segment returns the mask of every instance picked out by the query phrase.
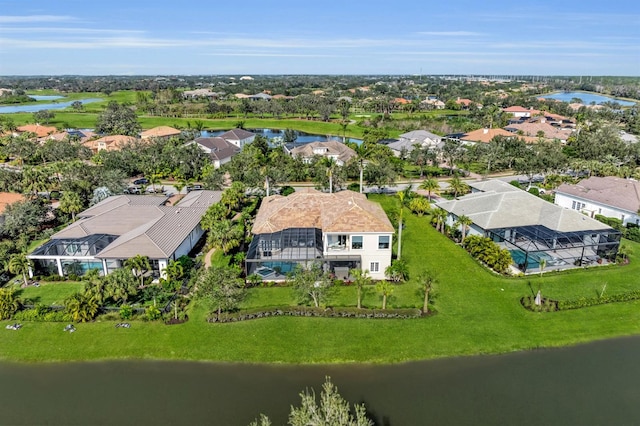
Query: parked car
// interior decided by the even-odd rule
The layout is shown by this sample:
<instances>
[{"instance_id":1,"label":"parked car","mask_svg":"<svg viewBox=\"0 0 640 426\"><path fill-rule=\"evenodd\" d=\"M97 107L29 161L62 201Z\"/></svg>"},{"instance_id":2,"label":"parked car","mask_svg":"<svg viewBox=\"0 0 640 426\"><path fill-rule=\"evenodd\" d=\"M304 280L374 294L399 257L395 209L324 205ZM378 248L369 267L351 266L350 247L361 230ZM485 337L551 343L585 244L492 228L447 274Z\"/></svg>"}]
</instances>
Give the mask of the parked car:
<instances>
[{"instance_id":1,"label":"parked car","mask_svg":"<svg viewBox=\"0 0 640 426\"><path fill-rule=\"evenodd\" d=\"M186 191L189 192L196 190L204 190L204 186L200 184L193 184L195 185L188 186L186 187Z\"/></svg>"},{"instance_id":2,"label":"parked car","mask_svg":"<svg viewBox=\"0 0 640 426\"><path fill-rule=\"evenodd\" d=\"M134 194L138 195L141 194L141 188L137 186L131 186L127 188L124 191L125 194Z\"/></svg>"},{"instance_id":3,"label":"parked car","mask_svg":"<svg viewBox=\"0 0 640 426\"><path fill-rule=\"evenodd\" d=\"M164 186L155 187L149 186L151 187L147 187L146 191L149 193L154 193L161 194L165 192Z\"/></svg>"},{"instance_id":4,"label":"parked car","mask_svg":"<svg viewBox=\"0 0 640 426\"><path fill-rule=\"evenodd\" d=\"M135 180L133 182L134 185L146 185L149 183L148 179L143 177Z\"/></svg>"}]
</instances>

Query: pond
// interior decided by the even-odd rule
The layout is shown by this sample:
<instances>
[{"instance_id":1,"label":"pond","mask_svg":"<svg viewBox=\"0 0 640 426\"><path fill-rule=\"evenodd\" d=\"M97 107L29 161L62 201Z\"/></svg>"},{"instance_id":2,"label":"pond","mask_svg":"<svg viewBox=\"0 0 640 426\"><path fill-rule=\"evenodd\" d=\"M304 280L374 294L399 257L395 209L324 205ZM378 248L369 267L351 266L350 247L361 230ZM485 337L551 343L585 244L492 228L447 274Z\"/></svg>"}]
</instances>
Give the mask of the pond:
<instances>
[{"instance_id":1,"label":"pond","mask_svg":"<svg viewBox=\"0 0 640 426\"><path fill-rule=\"evenodd\" d=\"M304 143L318 141L324 142L328 140L334 140L342 142L343 138L342 136L332 135L321 135L311 134L299 131L294 131L296 135L296 143ZM266 137L270 140L274 138L284 138L284 130L274 129L246 129L249 131ZM218 136L226 132L228 130L210 131L205 130L200 133L204 137L213 137ZM349 138L347 139L360 145L362 141L358 139Z\"/></svg>"},{"instance_id":2,"label":"pond","mask_svg":"<svg viewBox=\"0 0 640 426\"><path fill-rule=\"evenodd\" d=\"M617 99L607 96L594 93L582 92L559 92L553 94L538 96L547 99L552 99L559 100L565 102L570 102L573 98L577 98L581 99L583 104L587 105L593 102L600 104L606 102L616 102L623 106L633 106L635 102L626 101Z\"/></svg>"},{"instance_id":3,"label":"pond","mask_svg":"<svg viewBox=\"0 0 640 426\"><path fill-rule=\"evenodd\" d=\"M36 112L42 110L58 110L66 108L71 106L74 101L68 101L64 102L46 103L28 105L6 106L0 106L0 114L10 113L25 112ZM88 98L78 100L84 104L102 101L104 99L98 98ZM38 96L30 96L35 98Z\"/></svg>"},{"instance_id":4,"label":"pond","mask_svg":"<svg viewBox=\"0 0 640 426\"><path fill-rule=\"evenodd\" d=\"M496 425L500 424L541 425L587 424L592 425L636 424L640 418L640 369L636 361L640 355L640 336L598 342L567 348L540 350L503 355L455 358L384 366L366 365L311 366L253 365L177 362L135 361L53 364L22 364L0 363L0 400L4 402L0 415L0 424L65 424L246 425L261 413L267 414L276 425L285 424L290 405L299 403L299 393L310 386L319 392L326 376L330 376L348 401L365 403L371 417L380 425Z\"/></svg>"}]
</instances>

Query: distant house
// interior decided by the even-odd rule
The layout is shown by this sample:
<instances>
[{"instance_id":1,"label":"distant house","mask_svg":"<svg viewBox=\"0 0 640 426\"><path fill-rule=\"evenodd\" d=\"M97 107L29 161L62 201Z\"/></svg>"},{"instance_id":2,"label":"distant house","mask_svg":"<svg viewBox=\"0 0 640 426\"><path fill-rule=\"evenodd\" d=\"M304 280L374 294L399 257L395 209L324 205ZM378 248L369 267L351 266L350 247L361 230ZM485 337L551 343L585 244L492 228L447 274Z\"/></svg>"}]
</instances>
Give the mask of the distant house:
<instances>
[{"instance_id":1,"label":"distant house","mask_svg":"<svg viewBox=\"0 0 640 426\"><path fill-rule=\"evenodd\" d=\"M30 125L18 126L16 130L18 134L26 133L30 133L35 134L37 138L44 138L54 133L57 133L58 131L56 127L48 126L43 126L39 124L28 124Z\"/></svg>"},{"instance_id":2,"label":"distant house","mask_svg":"<svg viewBox=\"0 0 640 426\"><path fill-rule=\"evenodd\" d=\"M286 197L275 195L263 199L252 229L253 238L246 259L246 275L257 274L264 280L284 280L287 273L293 271L297 265L306 265L316 262L321 263L325 271L333 273L337 278L348 279L350 269L359 268L369 271L372 278L379 280L385 278L385 270L391 263L391 248L394 229L381 206L366 199L365 195L349 191L329 194L310 189L296 192Z\"/></svg>"},{"instance_id":3,"label":"distant house","mask_svg":"<svg viewBox=\"0 0 640 426\"><path fill-rule=\"evenodd\" d=\"M469 99L464 98L460 98L458 97L455 102L456 104L460 105L462 109L469 109L473 103L474 104L476 105L480 108L482 108L482 104L478 104L473 101Z\"/></svg>"},{"instance_id":4,"label":"distant house","mask_svg":"<svg viewBox=\"0 0 640 426\"><path fill-rule=\"evenodd\" d=\"M223 133L220 137L242 149L245 145L253 142L256 136L256 134L245 130L236 128Z\"/></svg>"},{"instance_id":5,"label":"distant house","mask_svg":"<svg viewBox=\"0 0 640 426\"><path fill-rule=\"evenodd\" d=\"M520 136L503 129L497 128L484 128L463 134L453 138L460 140L464 144L489 143L495 136L510 137L517 137L522 139L529 143L533 143L537 141L537 138Z\"/></svg>"},{"instance_id":6,"label":"distant house","mask_svg":"<svg viewBox=\"0 0 640 426\"><path fill-rule=\"evenodd\" d=\"M590 216L601 215L619 219L626 225L631 224L640 225L640 181L615 177L590 177L574 185L564 183L557 188L555 196L555 203L560 206L581 212Z\"/></svg>"},{"instance_id":7,"label":"distant house","mask_svg":"<svg viewBox=\"0 0 640 426\"><path fill-rule=\"evenodd\" d=\"M443 101L439 100L436 98L428 98L420 103L421 108L441 109L445 109L446 105Z\"/></svg>"},{"instance_id":8,"label":"distant house","mask_svg":"<svg viewBox=\"0 0 640 426\"><path fill-rule=\"evenodd\" d=\"M105 136L98 139L83 142L83 145L88 148L94 153L104 150L108 151L112 151L121 150L125 145L133 143L138 140L134 137L123 135L108 135L110 136Z\"/></svg>"},{"instance_id":9,"label":"distant house","mask_svg":"<svg viewBox=\"0 0 640 426\"><path fill-rule=\"evenodd\" d=\"M5 218L4 214L7 207L12 204L17 202L24 201L25 199L24 195L16 193L0 192L0 224L3 224Z\"/></svg>"},{"instance_id":10,"label":"distant house","mask_svg":"<svg viewBox=\"0 0 640 426\"><path fill-rule=\"evenodd\" d=\"M442 137L425 130L417 130L409 132L400 135L398 140L387 144L397 158L404 152L410 153L416 146L423 148L428 147L437 148L441 146L442 142Z\"/></svg>"},{"instance_id":11,"label":"distant house","mask_svg":"<svg viewBox=\"0 0 640 426\"><path fill-rule=\"evenodd\" d=\"M220 93L214 92L208 88L200 88L202 89L189 90L182 92L183 98L188 99L206 98L210 99L214 99L220 96Z\"/></svg>"},{"instance_id":12,"label":"distant house","mask_svg":"<svg viewBox=\"0 0 640 426\"><path fill-rule=\"evenodd\" d=\"M259 93L257 94L248 96L249 99L253 101L262 100L270 101L272 98L272 96L268 94L264 93Z\"/></svg>"},{"instance_id":13,"label":"distant house","mask_svg":"<svg viewBox=\"0 0 640 426\"><path fill-rule=\"evenodd\" d=\"M167 138L175 136L181 136L181 131L177 129L167 126L159 126L148 130L144 131L140 134L141 139L158 138Z\"/></svg>"},{"instance_id":14,"label":"distant house","mask_svg":"<svg viewBox=\"0 0 640 426\"><path fill-rule=\"evenodd\" d=\"M314 157L318 156L328 158L333 158L338 166L342 166L348 162L357 155L355 151L343 143L335 140L330 140L325 142L319 141L307 143L296 147L288 151L291 156L302 158L305 163L311 163Z\"/></svg>"},{"instance_id":15,"label":"distant house","mask_svg":"<svg viewBox=\"0 0 640 426\"><path fill-rule=\"evenodd\" d=\"M191 142L187 143L187 145L195 144L204 152L209 155L216 169L229 162L233 156L240 152L240 148L237 146L221 137L200 137Z\"/></svg>"},{"instance_id":16,"label":"distant house","mask_svg":"<svg viewBox=\"0 0 640 426\"><path fill-rule=\"evenodd\" d=\"M456 228L456 221L464 215L473 221L466 234L489 237L501 247L510 251L515 266L523 272L537 272L543 259L547 269L563 269L602 262L613 262L619 246L621 233L608 226L576 211L560 207L500 180L490 180L470 183L474 192L454 200L438 202L437 206L448 212L446 224Z\"/></svg>"},{"instance_id":17,"label":"distant house","mask_svg":"<svg viewBox=\"0 0 640 426\"><path fill-rule=\"evenodd\" d=\"M567 139L573 134L572 130L566 129L560 129L548 123L544 117L539 117L538 119L534 119L518 123L513 123L506 126L505 130L514 133L522 134L524 136L533 137L537 137L541 136L545 139L557 139L566 144Z\"/></svg>"},{"instance_id":18,"label":"distant house","mask_svg":"<svg viewBox=\"0 0 640 426\"><path fill-rule=\"evenodd\" d=\"M79 141L81 144L87 141L91 138L95 136L95 132L84 130L70 130L54 133L48 135L43 138L39 138L38 141L42 143L51 140L59 141L70 140Z\"/></svg>"},{"instance_id":19,"label":"distant house","mask_svg":"<svg viewBox=\"0 0 640 426\"><path fill-rule=\"evenodd\" d=\"M509 106L511 107L503 108L502 111L511 115L514 117L521 117L528 118L533 116L537 111L534 110L529 108L525 108L520 106Z\"/></svg>"},{"instance_id":20,"label":"distant house","mask_svg":"<svg viewBox=\"0 0 640 426\"><path fill-rule=\"evenodd\" d=\"M161 276L169 261L190 253L204 233L200 225L200 220L210 206L220 201L221 191L191 191L175 206L168 206L166 197L138 195L125 195L111 196L77 215L77 220L51 237L49 241L39 247L27 256L35 263L32 273L40 275L56 274L64 276L72 272L81 275L91 269L98 269L103 276L121 267L127 259L140 255L149 257L152 265L152 274L157 277Z\"/></svg>"}]
</instances>

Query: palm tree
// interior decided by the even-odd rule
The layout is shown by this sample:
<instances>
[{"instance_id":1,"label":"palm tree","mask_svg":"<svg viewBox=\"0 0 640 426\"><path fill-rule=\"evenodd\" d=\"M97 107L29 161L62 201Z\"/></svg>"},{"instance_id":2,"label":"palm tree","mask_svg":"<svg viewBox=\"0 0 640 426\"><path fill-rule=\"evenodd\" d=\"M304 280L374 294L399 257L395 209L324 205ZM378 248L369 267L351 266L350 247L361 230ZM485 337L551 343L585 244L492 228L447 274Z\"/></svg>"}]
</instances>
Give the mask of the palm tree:
<instances>
[{"instance_id":1,"label":"palm tree","mask_svg":"<svg viewBox=\"0 0 640 426\"><path fill-rule=\"evenodd\" d=\"M335 159L331 157L323 157L321 161L321 163L325 168L326 166L326 173L329 179L329 193L333 193L333 176L336 166L337 168L337 163Z\"/></svg>"},{"instance_id":2,"label":"palm tree","mask_svg":"<svg viewBox=\"0 0 640 426\"><path fill-rule=\"evenodd\" d=\"M394 288L393 284L387 281L380 281L376 286L376 290L381 294L383 298L382 303L382 310L386 309L386 305L388 297L389 297L393 294Z\"/></svg>"},{"instance_id":3,"label":"palm tree","mask_svg":"<svg viewBox=\"0 0 640 426\"><path fill-rule=\"evenodd\" d=\"M133 274L140 279L140 287L142 288L144 285L144 274L151 270L150 259L146 256L141 255L137 255L125 261L125 266L131 269Z\"/></svg>"},{"instance_id":4,"label":"palm tree","mask_svg":"<svg viewBox=\"0 0 640 426\"><path fill-rule=\"evenodd\" d=\"M431 292L436 281L432 274L427 271L425 271L419 275L418 280L418 284L421 291L424 294L423 311L425 314L429 312L428 306L429 302L429 296Z\"/></svg>"},{"instance_id":5,"label":"palm tree","mask_svg":"<svg viewBox=\"0 0 640 426\"><path fill-rule=\"evenodd\" d=\"M22 304L20 299L16 295L15 290L10 288L0 288L0 320L10 319L20 308Z\"/></svg>"},{"instance_id":6,"label":"palm tree","mask_svg":"<svg viewBox=\"0 0 640 426\"><path fill-rule=\"evenodd\" d=\"M459 216L456 222L456 226L460 226L461 230L461 243L463 243L466 236L466 233L468 228L473 222L468 216L462 215L463 216Z\"/></svg>"},{"instance_id":7,"label":"palm tree","mask_svg":"<svg viewBox=\"0 0 640 426\"><path fill-rule=\"evenodd\" d=\"M211 228L208 231L207 243L212 246L221 249L225 255L241 244L244 236L244 233L242 228L233 224L230 220L220 220L220 221L213 223Z\"/></svg>"},{"instance_id":8,"label":"palm tree","mask_svg":"<svg viewBox=\"0 0 640 426\"><path fill-rule=\"evenodd\" d=\"M444 233L445 227L445 221L448 215L448 214L445 210L441 208L438 208L432 212L432 217L436 225L436 230L437 230L442 233Z\"/></svg>"},{"instance_id":9,"label":"palm tree","mask_svg":"<svg viewBox=\"0 0 640 426\"><path fill-rule=\"evenodd\" d=\"M451 191L453 191L454 198L457 198L458 194L462 194L466 193L469 189L469 185L466 184L460 177L456 175L452 178L448 180L449 186Z\"/></svg>"},{"instance_id":10,"label":"palm tree","mask_svg":"<svg viewBox=\"0 0 640 426\"><path fill-rule=\"evenodd\" d=\"M363 142L362 144L350 143L347 145L354 150L357 156L353 159L358 163L359 177L359 192L363 194L363 189L364 171L366 163L366 160L370 153L369 145Z\"/></svg>"},{"instance_id":11,"label":"palm tree","mask_svg":"<svg viewBox=\"0 0 640 426\"><path fill-rule=\"evenodd\" d=\"M428 191L428 199L430 203L433 199L431 198L432 194L440 194L440 188L439 183L436 179L432 178L429 178L425 180L420 184L419 189L422 189Z\"/></svg>"},{"instance_id":12,"label":"palm tree","mask_svg":"<svg viewBox=\"0 0 640 426\"><path fill-rule=\"evenodd\" d=\"M95 298L83 293L75 293L66 299L65 304L65 309L71 316L74 322L87 322L92 320L96 315L100 307Z\"/></svg>"},{"instance_id":13,"label":"palm tree","mask_svg":"<svg viewBox=\"0 0 640 426\"><path fill-rule=\"evenodd\" d=\"M541 258L540 260L539 258L539 264L540 276L542 276L544 270L547 264L547 260L545 258Z\"/></svg>"},{"instance_id":14,"label":"palm tree","mask_svg":"<svg viewBox=\"0 0 640 426\"><path fill-rule=\"evenodd\" d=\"M72 217L72 221L76 222L75 221L75 214L81 211L83 207L82 201L78 193L69 191L64 191L60 199L60 203L59 208L62 212L67 213L71 213Z\"/></svg>"},{"instance_id":15,"label":"palm tree","mask_svg":"<svg viewBox=\"0 0 640 426\"><path fill-rule=\"evenodd\" d=\"M31 260L27 258L26 254L21 253L11 255L8 264L8 268L10 273L17 275L22 275L24 282L25 287L28 285L27 274L32 265Z\"/></svg>"},{"instance_id":16,"label":"palm tree","mask_svg":"<svg viewBox=\"0 0 640 426\"><path fill-rule=\"evenodd\" d=\"M369 275L369 270L363 270L359 268L355 268L350 270L350 275L354 278L353 282L357 290L357 308L361 309L362 294L366 286L371 284L372 280Z\"/></svg>"}]
</instances>

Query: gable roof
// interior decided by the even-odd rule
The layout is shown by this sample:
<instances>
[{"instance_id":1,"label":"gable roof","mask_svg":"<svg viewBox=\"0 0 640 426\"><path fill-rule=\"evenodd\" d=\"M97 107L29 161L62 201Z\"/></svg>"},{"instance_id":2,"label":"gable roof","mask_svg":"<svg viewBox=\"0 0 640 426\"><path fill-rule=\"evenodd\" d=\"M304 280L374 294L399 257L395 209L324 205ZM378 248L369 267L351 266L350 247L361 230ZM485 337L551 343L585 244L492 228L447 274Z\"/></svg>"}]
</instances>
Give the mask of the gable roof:
<instances>
[{"instance_id":1,"label":"gable roof","mask_svg":"<svg viewBox=\"0 0 640 426\"><path fill-rule=\"evenodd\" d=\"M379 204L367 200L365 195L348 190L330 194L310 189L295 192L286 197L278 195L271 196L264 199L256 217L252 230L253 234L271 233L290 228L318 228L326 232L377 232L392 233L394 229L384 211Z\"/></svg>"},{"instance_id":2,"label":"gable roof","mask_svg":"<svg viewBox=\"0 0 640 426\"><path fill-rule=\"evenodd\" d=\"M220 137L226 140L242 140L247 139L253 136L256 136L256 134L245 130L243 129L236 128L228 131L219 136Z\"/></svg>"},{"instance_id":3,"label":"gable roof","mask_svg":"<svg viewBox=\"0 0 640 426\"><path fill-rule=\"evenodd\" d=\"M140 136L143 139L154 137L164 137L177 136L181 134L180 130L167 126L159 126L142 132Z\"/></svg>"},{"instance_id":4,"label":"gable roof","mask_svg":"<svg viewBox=\"0 0 640 426\"><path fill-rule=\"evenodd\" d=\"M620 209L636 213L640 210L640 182L634 180L615 177L591 177L581 181L577 184L573 185L564 183L557 188L556 193L561 193L577 197Z\"/></svg>"},{"instance_id":5,"label":"gable roof","mask_svg":"<svg viewBox=\"0 0 640 426\"><path fill-rule=\"evenodd\" d=\"M494 180L489 184L485 184L486 192L478 192L467 195L455 200L439 202L437 206L459 217L464 215L470 218L476 225L485 230L515 227L541 225L560 232L570 232L611 229L610 227L596 220L590 218L574 210L567 209L548 202L534 195L499 180ZM470 184L479 190L483 185Z\"/></svg>"}]
</instances>

